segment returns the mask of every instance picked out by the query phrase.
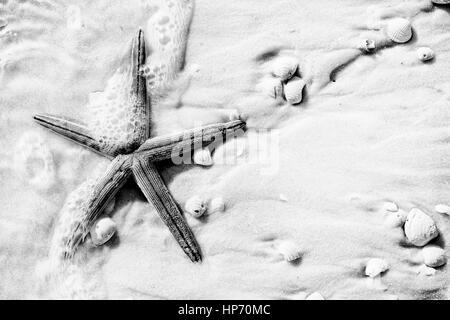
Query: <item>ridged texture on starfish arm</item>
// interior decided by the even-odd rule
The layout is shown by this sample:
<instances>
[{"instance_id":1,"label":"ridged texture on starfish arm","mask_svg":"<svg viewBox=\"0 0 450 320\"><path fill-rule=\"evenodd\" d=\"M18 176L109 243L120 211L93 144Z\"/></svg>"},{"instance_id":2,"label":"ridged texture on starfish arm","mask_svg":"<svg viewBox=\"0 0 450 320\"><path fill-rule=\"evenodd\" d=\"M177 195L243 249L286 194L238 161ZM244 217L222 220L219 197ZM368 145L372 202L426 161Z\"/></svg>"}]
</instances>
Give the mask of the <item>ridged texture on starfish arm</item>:
<instances>
[{"instance_id":1,"label":"ridged texture on starfish arm","mask_svg":"<svg viewBox=\"0 0 450 320\"><path fill-rule=\"evenodd\" d=\"M147 21L146 30L146 41L150 48L150 54L145 67L143 68L144 74L147 79L147 85L152 101L157 101L164 93L171 83L176 77L178 73L183 66L184 62L188 32L193 12L193 0L160 0L151 3L156 11Z\"/></svg>"},{"instance_id":2,"label":"ridged texture on starfish arm","mask_svg":"<svg viewBox=\"0 0 450 320\"><path fill-rule=\"evenodd\" d=\"M133 39L129 49L123 61L114 74L108 81L105 89L103 92L91 94L87 108L88 114L87 121L88 126L95 138L106 152L114 156L118 154L130 153L149 137L150 125L150 107L147 101L147 93L145 79L141 70L145 63L146 57L144 35L141 29Z\"/></svg>"},{"instance_id":3,"label":"ridged texture on starfish arm","mask_svg":"<svg viewBox=\"0 0 450 320\"><path fill-rule=\"evenodd\" d=\"M179 134L170 135L152 138L147 140L137 151L141 153L153 161L158 161L170 159L173 156L179 156L180 153L186 151L192 151L197 148L208 145L214 142L219 144L229 139L231 139L243 133L246 123L241 120L236 120L225 123L214 124L189 130Z\"/></svg>"},{"instance_id":4,"label":"ridged texture on starfish arm","mask_svg":"<svg viewBox=\"0 0 450 320\"><path fill-rule=\"evenodd\" d=\"M96 179L88 179L76 190L69 196L64 206L60 217L55 229L55 233L51 245L50 256L53 258L71 258L75 252L78 246L85 238L94 222L127 179L131 173L131 158L127 156L118 156L109 165L105 173L101 175Z\"/></svg>"},{"instance_id":5,"label":"ridged texture on starfish arm","mask_svg":"<svg viewBox=\"0 0 450 320\"><path fill-rule=\"evenodd\" d=\"M135 156L133 162L132 169L136 182L149 202L154 205L161 218L166 224L177 241L185 252L193 262L201 261L201 256L199 247L190 229L161 177L152 163L143 157Z\"/></svg>"},{"instance_id":6,"label":"ridged texture on starfish arm","mask_svg":"<svg viewBox=\"0 0 450 320\"><path fill-rule=\"evenodd\" d=\"M108 155L108 150L104 149L105 146L95 139L93 134L84 123L82 123L76 120L65 117L52 115L48 114L40 114L34 116L34 120L41 125L64 137L89 148L105 156L113 157Z\"/></svg>"}]
</instances>

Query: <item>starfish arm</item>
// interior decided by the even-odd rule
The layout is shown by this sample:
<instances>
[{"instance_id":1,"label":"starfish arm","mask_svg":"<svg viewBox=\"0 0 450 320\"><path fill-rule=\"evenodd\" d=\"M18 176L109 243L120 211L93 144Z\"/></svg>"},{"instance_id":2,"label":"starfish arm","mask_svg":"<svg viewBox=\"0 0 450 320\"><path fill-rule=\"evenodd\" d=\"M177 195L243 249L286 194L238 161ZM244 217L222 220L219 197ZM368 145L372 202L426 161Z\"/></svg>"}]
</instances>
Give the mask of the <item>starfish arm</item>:
<instances>
[{"instance_id":1,"label":"starfish arm","mask_svg":"<svg viewBox=\"0 0 450 320\"><path fill-rule=\"evenodd\" d=\"M148 158L152 161L158 161L170 159L173 156L179 156L180 152L190 151L205 146L214 142L220 142L235 137L244 131L246 124L243 120L236 120L225 123L215 124L207 126L196 128L178 134L156 137L148 140L136 151L143 156Z\"/></svg>"},{"instance_id":2,"label":"starfish arm","mask_svg":"<svg viewBox=\"0 0 450 320\"><path fill-rule=\"evenodd\" d=\"M103 148L101 143L93 137L93 135L86 126L85 124L79 122L69 118L63 117L47 114L40 114L34 116L34 120L39 124L64 137L77 143L81 145L89 148L105 157L112 159L113 155L107 153L107 151Z\"/></svg>"},{"instance_id":3,"label":"starfish arm","mask_svg":"<svg viewBox=\"0 0 450 320\"><path fill-rule=\"evenodd\" d=\"M66 243L65 258L71 258L79 245L89 233L90 229L95 221L100 215L109 202L123 185L127 180L131 173L131 156L117 156L111 163L104 174L98 179L91 195L86 201L83 212L71 225L68 238Z\"/></svg>"},{"instance_id":4,"label":"starfish arm","mask_svg":"<svg viewBox=\"0 0 450 320\"><path fill-rule=\"evenodd\" d=\"M138 118L138 123L135 125L132 124L128 126L132 130L131 135L135 141L137 147L150 137L151 115L151 102L148 100L146 78L143 74L143 69L146 64L146 55L145 40L143 30L139 29L136 36L133 39L131 45L131 81L130 102L131 106L129 111Z\"/></svg>"},{"instance_id":5,"label":"starfish arm","mask_svg":"<svg viewBox=\"0 0 450 320\"><path fill-rule=\"evenodd\" d=\"M84 124L68 118L47 114L43 114L34 116L36 122L52 131L93 150L111 159L119 154L132 152L140 146L150 135L151 118L150 116L151 112L150 103L147 98L146 80L142 71L145 65L146 56L144 35L142 30L139 30L132 40L129 52L128 51L123 63L123 67L119 69L126 73L127 89L122 98L126 97L127 101L121 101L124 99L116 99L121 103L118 107L123 109L125 115L119 119L119 123L111 124L111 119L107 117L109 111L107 107L103 107L97 116L91 114L91 118L100 121L100 128L104 128L107 124L118 130L113 130L115 133L120 132L120 136L112 135L108 130L89 128ZM118 127L126 127L122 132ZM102 142L98 137L102 136Z\"/></svg>"},{"instance_id":6,"label":"starfish arm","mask_svg":"<svg viewBox=\"0 0 450 320\"><path fill-rule=\"evenodd\" d=\"M144 110L144 115L146 119L145 123L146 125L146 134L145 139L149 138L150 130L150 120L151 112L150 103L147 103L147 99L148 97L147 92L146 79L144 75L142 70L145 66L146 62L146 55L144 33L140 28L137 35L133 40L132 47L132 73L133 73L131 89L134 95L135 102L138 106Z\"/></svg>"},{"instance_id":7,"label":"starfish arm","mask_svg":"<svg viewBox=\"0 0 450 320\"><path fill-rule=\"evenodd\" d=\"M187 224L174 200L154 165L147 159L139 156L135 156L133 162L132 169L136 182L149 202L153 203L161 218L167 226L184 251L194 263L201 261L201 257L200 250L192 232Z\"/></svg>"}]
</instances>

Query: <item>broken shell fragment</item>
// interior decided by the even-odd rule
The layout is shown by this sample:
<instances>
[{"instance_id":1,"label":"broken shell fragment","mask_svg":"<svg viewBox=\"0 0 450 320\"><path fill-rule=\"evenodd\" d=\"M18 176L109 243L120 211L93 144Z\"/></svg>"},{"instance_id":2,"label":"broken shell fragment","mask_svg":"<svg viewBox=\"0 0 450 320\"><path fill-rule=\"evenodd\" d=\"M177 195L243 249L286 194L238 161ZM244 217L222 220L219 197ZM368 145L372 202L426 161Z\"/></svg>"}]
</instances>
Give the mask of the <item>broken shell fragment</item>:
<instances>
[{"instance_id":1,"label":"broken shell fragment","mask_svg":"<svg viewBox=\"0 0 450 320\"><path fill-rule=\"evenodd\" d=\"M210 213L221 212L225 211L225 203L223 198L221 197L215 197L217 198L213 198L210 202L210 206L209 204L208 211Z\"/></svg>"},{"instance_id":2,"label":"broken shell fragment","mask_svg":"<svg viewBox=\"0 0 450 320\"><path fill-rule=\"evenodd\" d=\"M435 55L433 50L431 48L425 47L419 47L416 52L417 56L420 61L425 62L433 59Z\"/></svg>"},{"instance_id":3,"label":"broken shell fragment","mask_svg":"<svg viewBox=\"0 0 450 320\"><path fill-rule=\"evenodd\" d=\"M301 78L297 77L294 77L286 83L284 87L284 91L285 97L288 102L293 105L298 104L302 101L303 96L302 94L305 83Z\"/></svg>"},{"instance_id":4,"label":"broken shell fragment","mask_svg":"<svg viewBox=\"0 0 450 320\"><path fill-rule=\"evenodd\" d=\"M374 40L370 39L364 39L358 47L361 50L365 51L366 53L370 53L374 51L376 49L376 45Z\"/></svg>"},{"instance_id":5,"label":"broken shell fragment","mask_svg":"<svg viewBox=\"0 0 450 320\"><path fill-rule=\"evenodd\" d=\"M421 247L425 245L430 241L438 236L439 232L436 225L431 217L426 214L418 208L413 208L409 213L406 221L404 227L405 234L407 238L413 245Z\"/></svg>"},{"instance_id":6,"label":"broken shell fragment","mask_svg":"<svg viewBox=\"0 0 450 320\"><path fill-rule=\"evenodd\" d=\"M280 57L273 61L272 72L274 76L280 78L281 81L285 81L289 79L294 75L298 68L298 61L296 58L292 57L284 56L286 57Z\"/></svg>"},{"instance_id":7,"label":"broken shell fragment","mask_svg":"<svg viewBox=\"0 0 450 320\"><path fill-rule=\"evenodd\" d=\"M200 165L205 166L209 166L213 165L213 162L210 150L207 148L201 148L194 151L193 158L194 163Z\"/></svg>"},{"instance_id":8,"label":"broken shell fragment","mask_svg":"<svg viewBox=\"0 0 450 320\"><path fill-rule=\"evenodd\" d=\"M412 29L411 24L409 20L404 18L395 18L391 20L387 23L386 29L386 33L389 38L394 42L397 43L405 43L409 41L412 37Z\"/></svg>"},{"instance_id":9,"label":"broken shell fragment","mask_svg":"<svg viewBox=\"0 0 450 320\"><path fill-rule=\"evenodd\" d=\"M282 241L278 246L278 250L280 254L284 257L285 261L290 262L292 262L298 259L302 256L302 253L297 246L297 245L292 242L288 241Z\"/></svg>"},{"instance_id":10,"label":"broken shell fragment","mask_svg":"<svg viewBox=\"0 0 450 320\"><path fill-rule=\"evenodd\" d=\"M378 276L385 272L389 269L389 264L383 259L377 258L373 258L368 261L366 265L365 272L366 276L373 278Z\"/></svg>"},{"instance_id":11,"label":"broken shell fragment","mask_svg":"<svg viewBox=\"0 0 450 320\"><path fill-rule=\"evenodd\" d=\"M111 218L107 217L103 218L101 218L96 221L90 231L91 238L94 245L98 246L102 245L111 239L115 233L117 229L116 224Z\"/></svg>"},{"instance_id":12,"label":"broken shell fragment","mask_svg":"<svg viewBox=\"0 0 450 320\"><path fill-rule=\"evenodd\" d=\"M283 93L283 87L281 82L279 78L267 77L266 77L260 80L260 82L256 85L256 89L261 93L275 99L282 97Z\"/></svg>"},{"instance_id":13,"label":"broken shell fragment","mask_svg":"<svg viewBox=\"0 0 450 320\"><path fill-rule=\"evenodd\" d=\"M206 201L199 196L194 196L189 199L188 200L185 205L185 210L194 217L197 218L201 217L206 211L207 210Z\"/></svg>"},{"instance_id":14,"label":"broken shell fragment","mask_svg":"<svg viewBox=\"0 0 450 320\"><path fill-rule=\"evenodd\" d=\"M450 213L450 206L443 204L439 204L435 206L435 211L442 214L446 214L449 215Z\"/></svg>"},{"instance_id":15,"label":"broken shell fragment","mask_svg":"<svg viewBox=\"0 0 450 320\"><path fill-rule=\"evenodd\" d=\"M437 246L433 245L425 246L422 250L422 255L424 263L429 267L439 267L447 263L447 258L444 250L441 248Z\"/></svg>"}]
</instances>

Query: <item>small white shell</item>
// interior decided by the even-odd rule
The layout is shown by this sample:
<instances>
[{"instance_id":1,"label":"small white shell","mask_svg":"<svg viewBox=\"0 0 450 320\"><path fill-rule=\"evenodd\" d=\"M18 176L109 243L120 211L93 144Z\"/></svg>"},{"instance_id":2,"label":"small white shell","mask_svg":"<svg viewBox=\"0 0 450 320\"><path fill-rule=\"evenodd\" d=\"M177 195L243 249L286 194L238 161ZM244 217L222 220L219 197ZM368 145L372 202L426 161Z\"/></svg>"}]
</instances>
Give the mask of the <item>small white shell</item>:
<instances>
[{"instance_id":1,"label":"small white shell","mask_svg":"<svg viewBox=\"0 0 450 320\"><path fill-rule=\"evenodd\" d=\"M433 59L435 55L434 52L431 48L425 47L421 47L417 49L416 53L419 60L423 62L428 61Z\"/></svg>"},{"instance_id":2,"label":"small white shell","mask_svg":"<svg viewBox=\"0 0 450 320\"><path fill-rule=\"evenodd\" d=\"M194 217L197 218L201 217L206 211L207 210L206 201L199 196L194 196L187 200L187 201L185 205L185 210Z\"/></svg>"},{"instance_id":3,"label":"small white shell","mask_svg":"<svg viewBox=\"0 0 450 320\"><path fill-rule=\"evenodd\" d=\"M370 39L365 39L363 40L362 40L358 47L360 49L368 53L369 53L373 52L376 48L376 44L374 40Z\"/></svg>"},{"instance_id":4,"label":"small white shell","mask_svg":"<svg viewBox=\"0 0 450 320\"><path fill-rule=\"evenodd\" d=\"M435 275L436 271L436 269L429 267L428 267L425 265L421 265L417 270L417 274L425 276L431 276Z\"/></svg>"},{"instance_id":5,"label":"small white shell","mask_svg":"<svg viewBox=\"0 0 450 320\"><path fill-rule=\"evenodd\" d=\"M297 247L297 245L292 242L288 241L282 241L278 246L278 250L281 255L283 255L284 259L289 262L292 262L300 258L301 258L302 254L301 250Z\"/></svg>"},{"instance_id":6,"label":"small white shell","mask_svg":"<svg viewBox=\"0 0 450 320\"><path fill-rule=\"evenodd\" d=\"M278 78L268 77L264 77L266 78L261 79L256 86L256 88L259 92L272 98L276 99L283 96L283 88L281 80Z\"/></svg>"},{"instance_id":7,"label":"small white shell","mask_svg":"<svg viewBox=\"0 0 450 320\"><path fill-rule=\"evenodd\" d=\"M279 197L280 201L287 202L288 202L288 197L284 194L280 193Z\"/></svg>"},{"instance_id":8,"label":"small white shell","mask_svg":"<svg viewBox=\"0 0 450 320\"><path fill-rule=\"evenodd\" d=\"M405 234L407 238L413 245L418 246L424 246L430 241L438 236L439 232L435 223L432 218L419 209L414 208L409 212L404 228Z\"/></svg>"},{"instance_id":9,"label":"small white shell","mask_svg":"<svg viewBox=\"0 0 450 320\"><path fill-rule=\"evenodd\" d=\"M289 79L294 75L298 68L298 60L293 57L286 56L282 57L279 57L273 61L272 70L272 74L276 77L280 78L281 81L285 81Z\"/></svg>"},{"instance_id":10,"label":"small white shell","mask_svg":"<svg viewBox=\"0 0 450 320\"><path fill-rule=\"evenodd\" d=\"M439 204L435 206L435 211L442 214L446 214L449 215L450 213L450 206L443 204Z\"/></svg>"},{"instance_id":11,"label":"small white shell","mask_svg":"<svg viewBox=\"0 0 450 320\"><path fill-rule=\"evenodd\" d=\"M402 210L400 210L396 212L389 212L389 210L385 219L385 224L386 226L394 228L403 226L407 218L408 213Z\"/></svg>"},{"instance_id":12,"label":"small white shell","mask_svg":"<svg viewBox=\"0 0 450 320\"><path fill-rule=\"evenodd\" d=\"M200 165L205 166L209 166L213 165L213 161L212 159L210 150L207 148L202 148L194 150L193 159L194 163Z\"/></svg>"},{"instance_id":13,"label":"small white shell","mask_svg":"<svg viewBox=\"0 0 450 320\"><path fill-rule=\"evenodd\" d=\"M318 292L315 292L311 294L305 299L308 300L325 300L323 296Z\"/></svg>"},{"instance_id":14,"label":"small white shell","mask_svg":"<svg viewBox=\"0 0 450 320\"><path fill-rule=\"evenodd\" d=\"M108 217L104 217L97 220L92 227L90 231L91 239L94 245L98 246L102 245L111 239L115 233L117 229L116 224L112 219Z\"/></svg>"},{"instance_id":15,"label":"small white shell","mask_svg":"<svg viewBox=\"0 0 450 320\"><path fill-rule=\"evenodd\" d=\"M225 211L225 202L223 198L221 197L215 197L217 198L213 198L210 202L210 204L208 208L208 212L210 213L221 212Z\"/></svg>"},{"instance_id":16,"label":"small white shell","mask_svg":"<svg viewBox=\"0 0 450 320\"><path fill-rule=\"evenodd\" d=\"M370 277L372 278L376 277L385 272L389 269L389 264L383 259L376 258L372 258L367 262L365 270L365 274Z\"/></svg>"},{"instance_id":17,"label":"small white shell","mask_svg":"<svg viewBox=\"0 0 450 320\"><path fill-rule=\"evenodd\" d=\"M383 205L383 210L386 211L393 212L397 212L399 209L398 205L396 203L392 202L385 202Z\"/></svg>"},{"instance_id":18,"label":"small white shell","mask_svg":"<svg viewBox=\"0 0 450 320\"><path fill-rule=\"evenodd\" d=\"M286 100L291 104L297 104L301 102L303 97L302 93L305 85L305 83L301 78L297 77L294 77L286 83L284 87L284 92Z\"/></svg>"},{"instance_id":19,"label":"small white shell","mask_svg":"<svg viewBox=\"0 0 450 320\"><path fill-rule=\"evenodd\" d=\"M412 37L412 29L410 21L404 18L394 18L388 22L386 29L386 33L389 38L396 43L405 43L409 41Z\"/></svg>"},{"instance_id":20,"label":"small white shell","mask_svg":"<svg viewBox=\"0 0 450 320\"><path fill-rule=\"evenodd\" d=\"M433 245L429 245L429 246L424 247L422 251L422 255L424 263L429 267L439 267L447 263L447 258L444 250L441 248L437 246Z\"/></svg>"}]
</instances>

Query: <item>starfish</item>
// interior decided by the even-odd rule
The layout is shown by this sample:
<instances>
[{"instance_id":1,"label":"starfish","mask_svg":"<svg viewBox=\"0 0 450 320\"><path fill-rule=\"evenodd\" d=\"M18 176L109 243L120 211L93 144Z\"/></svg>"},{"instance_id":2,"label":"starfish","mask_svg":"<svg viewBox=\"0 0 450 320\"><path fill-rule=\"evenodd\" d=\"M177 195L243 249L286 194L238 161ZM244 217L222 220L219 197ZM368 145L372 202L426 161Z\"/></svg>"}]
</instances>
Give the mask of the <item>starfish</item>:
<instances>
[{"instance_id":1,"label":"starfish","mask_svg":"<svg viewBox=\"0 0 450 320\"><path fill-rule=\"evenodd\" d=\"M193 234L186 222L177 204L165 184L157 169L156 163L177 156L184 152L190 152L197 148L206 146L215 141L222 141L228 137L233 136L245 128L245 122L239 119L223 123L219 123L192 129L176 134L150 138L151 115L151 108L146 89L146 80L141 71L146 59L144 35L140 29L132 41L129 56L129 66L120 70L125 82L125 89L120 106L125 112L121 113L121 117L114 122L118 130L97 132L82 122L64 117L47 114L40 114L33 116L37 123L60 135L92 150L107 158L112 160L103 176L97 180L86 214L71 230L72 233L65 244L69 249L64 258L71 258L75 250L87 235L90 229L103 210L131 175L148 201L153 204L160 216L184 251L193 262L201 262L201 252Z\"/></svg>"}]
</instances>

